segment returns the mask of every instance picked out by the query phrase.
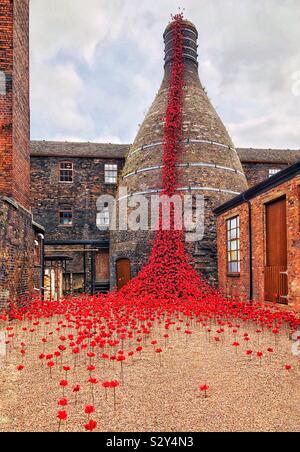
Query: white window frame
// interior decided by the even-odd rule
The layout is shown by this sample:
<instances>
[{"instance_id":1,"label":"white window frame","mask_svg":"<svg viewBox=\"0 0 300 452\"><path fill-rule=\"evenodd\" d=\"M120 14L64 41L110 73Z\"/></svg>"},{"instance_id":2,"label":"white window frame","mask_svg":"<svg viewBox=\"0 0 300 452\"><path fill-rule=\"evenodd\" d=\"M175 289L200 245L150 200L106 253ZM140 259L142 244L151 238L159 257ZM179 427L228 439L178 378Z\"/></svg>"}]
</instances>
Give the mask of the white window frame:
<instances>
[{"instance_id":1,"label":"white window frame","mask_svg":"<svg viewBox=\"0 0 300 452\"><path fill-rule=\"evenodd\" d=\"M118 165L116 164L105 164L104 172L105 174L105 184L112 185L116 185L118 180Z\"/></svg>"}]
</instances>

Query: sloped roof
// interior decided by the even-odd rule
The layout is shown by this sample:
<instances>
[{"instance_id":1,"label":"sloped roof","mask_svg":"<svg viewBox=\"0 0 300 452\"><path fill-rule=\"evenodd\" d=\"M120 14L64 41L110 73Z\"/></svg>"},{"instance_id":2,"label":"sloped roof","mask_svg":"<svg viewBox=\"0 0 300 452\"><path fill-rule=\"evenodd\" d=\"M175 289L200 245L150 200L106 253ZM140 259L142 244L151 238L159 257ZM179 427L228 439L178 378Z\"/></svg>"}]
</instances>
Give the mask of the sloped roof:
<instances>
[{"instance_id":1,"label":"sloped roof","mask_svg":"<svg viewBox=\"0 0 300 452\"><path fill-rule=\"evenodd\" d=\"M299 161L300 161L300 150L278 149L264 149L242 148L238 148L237 151L240 157L241 163L276 163L287 164L291 165Z\"/></svg>"},{"instance_id":2,"label":"sloped roof","mask_svg":"<svg viewBox=\"0 0 300 452\"><path fill-rule=\"evenodd\" d=\"M129 151L131 144L89 143L91 142L67 142L45 141L31 141L31 157L64 157L103 158L113 159L114 158L125 158L126 154ZM236 148L242 163L270 163L287 164L292 165L300 160L300 150L276 149L264 149L242 148Z\"/></svg>"},{"instance_id":3,"label":"sloped roof","mask_svg":"<svg viewBox=\"0 0 300 452\"><path fill-rule=\"evenodd\" d=\"M31 141L31 157L66 157L101 158L106 158L110 159L117 158L123 159L130 147L130 145L126 144L95 143L85 142L66 142L44 141Z\"/></svg>"}]
</instances>

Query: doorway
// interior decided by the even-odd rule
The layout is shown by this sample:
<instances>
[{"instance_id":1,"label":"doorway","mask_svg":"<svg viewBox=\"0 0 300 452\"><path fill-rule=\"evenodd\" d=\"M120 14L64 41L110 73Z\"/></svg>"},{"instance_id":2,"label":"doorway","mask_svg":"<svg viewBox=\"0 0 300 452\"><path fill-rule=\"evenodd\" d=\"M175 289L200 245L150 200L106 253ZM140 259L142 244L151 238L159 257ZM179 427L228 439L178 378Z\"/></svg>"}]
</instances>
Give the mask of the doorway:
<instances>
[{"instance_id":1,"label":"doorway","mask_svg":"<svg viewBox=\"0 0 300 452\"><path fill-rule=\"evenodd\" d=\"M104 249L106 250L99 250L95 255L95 279L96 283L109 281L109 250Z\"/></svg>"},{"instance_id":2,"label":"doorway","mask_svg":"<svg viewBox=\"0 0 300 452\"><path fill-rule=\"evenodd\" d=\"M129 259L119 259L116 263L117 284L117 286L118 290L119 290L127 284L131 279L131 263Z\"/></svg>"},{"instance_id":3,"label":"doorway","mask_svg":"<svg viewBox=\"0 0 300 452\"><path fill-rule=\"evenodd\" d=\"M288 283L287 260L287 223L286 196L270 203L266 205L266 255L265 278L265 293L266 301L270 301L275 303L288 304Z\"/></svg>"}]
</instances>

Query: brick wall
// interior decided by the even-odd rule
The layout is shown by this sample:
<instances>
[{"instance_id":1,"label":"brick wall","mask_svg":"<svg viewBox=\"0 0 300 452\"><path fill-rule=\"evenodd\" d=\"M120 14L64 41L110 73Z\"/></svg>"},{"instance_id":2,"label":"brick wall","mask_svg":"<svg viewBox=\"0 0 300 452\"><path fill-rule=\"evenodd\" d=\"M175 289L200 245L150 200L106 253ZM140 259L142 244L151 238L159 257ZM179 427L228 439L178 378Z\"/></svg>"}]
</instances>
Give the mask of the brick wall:
<instances>
[{"instance_id":1,"label":"brick wall","mask_svg":"<svg viewBox=\"0 0 300 452\"><path fill-rule=\"evenodd\" d=\"M300 191L300 176L298 176L262 194L251 200L252 218L253 268L253 285L254 299L257 301L264 301L264 295L265 291L264 284L265 250L265 204L286 195L287 216L288 262L289 302L289 307L300 310L300 235L299 231L300 219L299 197ZM237 207L226 212L218 217L217 224L218 234L219 280L220 286L227 294L234 295L241 295L247 298L249 297L250 284L249 273L249 262L248 205L245 203ZM241 240L241 273L239 277L229 277L227 271L226 220L240 214Z\"/></svg>"},{"instance_id":2,"label":"brick wall","mask_svg":"<svg viewBox=\"0 0 300 452\"><path fill-rule=\"evenodd\" d=\"M270 162L266 163L258 163L250 162L252 163L242 162L242 164L249 186L250 187L254 186L260 183L269 178L269 170L273 169L281 171L289 166L288 164L280 163L274 163Z\"/></svg>"},{"instance_id":3,"label":"brick wall","mask_svg":"<svg viewBox=\"0 0 300 452\"><path fill-rule=\"evenodd\" d=\"M15 205L0 199L0 243L1 247L0 260L0 308L10 300L18 299L32 291L34 287L34 283L35 271L32 257L33 253L35 235L32 226L32 218L30 213Z\"/></svg>"},{"instance_id":4,"label":"brick wall","mask_svg":"<svg viewBox=\"0 0 300 452\"><path fill-rule=\"evenodd\" d=\"M31 157L31 189L32 207L35 220L45 228L46 241L93 240L109 240L110 235L108 231L100 231L96 226L97 200L100 195L116 195L117 185L105 184L105 164L117 164L120 172L123 166L123 159L76 158L44 157ZM84 273L84 254L86 257L86 289L91 289L93 275L91 270L92 266L92 252L75 252L78 246L60 245L58 246L46 246L46 254L53 254L68 255L74 259L67 266L67 271L71 273ZM74 174L73 183L61 183L59 177L60 162L73 162ZM61 207L66 205L71 206L73 211L73 225L69 227L59 226L59 211ZM83 249L83 244L78 247Z\"/></svg>"},{"instance_id":5,"label":"brick wall","mask_svg":"<svg viewBox=\"0 0 300 452\"><path fill-rule=\"evenodd\" d=\"M30 186L29 153L29 4L28 0L1 0L0 7L0 71L5 74L6 84L6 93L0 94L0 194L11 197L28 209L30 208L29 193Z\"/></svg>"},{"instance_id":6,"label":"brick wall","mask_svg":"<svg viewBox=\"0 0 300 452\"><path fill-rule=\"evenodd\" d=\"M122 160L79 158L37 157L31 157L31 191L32 207L35 220L40 224L45 227L47 240L98 240L108 237L107 233L99 230L96 225L97 203L98 197L104 194L114 196L116 192L116 185L105 184L104 168L106 164L118 164L120 172L122 167ZM74 174L74 178L73 183L61 183L59 177L60 162L73 162ZM73 226L69 227L59 226L59 213L60 207L67 204L73 208Z\"/></svg>"}]
</instances>

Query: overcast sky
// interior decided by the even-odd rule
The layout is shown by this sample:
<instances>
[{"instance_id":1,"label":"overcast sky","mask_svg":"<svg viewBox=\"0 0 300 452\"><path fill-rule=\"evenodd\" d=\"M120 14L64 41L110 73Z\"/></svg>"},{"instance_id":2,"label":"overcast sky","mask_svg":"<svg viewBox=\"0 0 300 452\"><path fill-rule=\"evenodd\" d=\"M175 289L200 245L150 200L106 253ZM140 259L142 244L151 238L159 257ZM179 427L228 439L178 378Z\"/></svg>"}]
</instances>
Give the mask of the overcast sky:
<instances>
[{"instance_id":1,"label":"overcast sky","mask_svg":"<svg viewBox=\"0 0 300 452\"><path fill-rule=\"evenodd\" d=\"M132 141L160 85L163 73L163 44L162 35L172 13L177 12L178 6L185 7L185 17L194 22L199 31L199 66L200 76L209 96L229 131L236 146L300 148L300 0L181 0L105 0L31 0L31 103L32 139L43 139L127 143Z\"/></svg>"}]
</instances>

